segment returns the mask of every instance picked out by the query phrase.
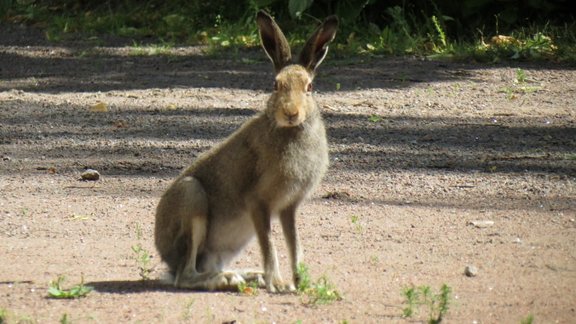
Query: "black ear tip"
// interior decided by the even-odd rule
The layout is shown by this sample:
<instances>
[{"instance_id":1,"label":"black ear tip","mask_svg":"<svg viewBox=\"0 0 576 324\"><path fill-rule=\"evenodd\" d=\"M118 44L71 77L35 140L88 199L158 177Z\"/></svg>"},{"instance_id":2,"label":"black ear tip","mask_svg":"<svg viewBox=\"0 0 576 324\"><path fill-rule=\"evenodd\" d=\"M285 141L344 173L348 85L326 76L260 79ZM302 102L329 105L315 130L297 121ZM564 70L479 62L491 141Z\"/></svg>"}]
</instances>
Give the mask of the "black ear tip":
<instances>
[{"instance_id":1,"label":"black ear tip","mask_svg":"<svg viewBox=\"0 0 576 324\"><path fill-rule=\"evenodd\" d=\"M334 15L330 15L332 16L327 17L324 22L326 24L335 25L333 26L338 26L339 22L339 20L338 16Z\"/></svg>"},{"instance_id":2,"label":"black ear tip","mask_svg":"<svg viewBox=\"0 0 576 324\"><path fill-rule=\"evenodd\" d=\"M267 19L272 20L272 18L266 11L261 9L261 10L258 11L257 16L258 19Z\"/></svg>"}]
</instances>

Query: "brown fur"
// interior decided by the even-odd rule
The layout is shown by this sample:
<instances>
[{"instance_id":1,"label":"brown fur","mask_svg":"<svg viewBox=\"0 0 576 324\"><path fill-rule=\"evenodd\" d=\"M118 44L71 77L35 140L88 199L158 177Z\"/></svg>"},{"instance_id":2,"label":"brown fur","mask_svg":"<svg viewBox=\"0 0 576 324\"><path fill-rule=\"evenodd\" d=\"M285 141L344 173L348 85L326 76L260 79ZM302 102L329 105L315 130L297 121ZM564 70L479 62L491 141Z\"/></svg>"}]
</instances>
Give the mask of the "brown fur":
<instances>
[{"instance_id":1,"label":"brown fur","mask_svg":"<svg viewBox=\"0 0 576 324\"><path fill-rule=\"evenodd\" d=\"M328 42L332 40L336 31L337 20L331 16L311 38L322 38L324 43L309 42L313 47L302 52L317 52L310 64L287 65L291 58L288 45L280 30L269 15L261 10L257 17L264 49L273 61L276 71L276 89L269 99L265 111L247 122L222 143L201 156L174 181L161 198L156 215L155 242L162 259L167 264L175 286L197 289L214 290L233 289L242 281L254 278L246 273L223 271L228 264L255 235L259 240L264 263L264 283L270 292L294 289L294 284L284 284L280 275L276 253L271 237L271 221L273 217L279 217L288 246L294 280L297 285L296 268L302 257L295 222L297 208L321 180L328 166L328 149L324 125L318 108L309 91L315 69L325 56Z\"/></svg>"}]
</instances>

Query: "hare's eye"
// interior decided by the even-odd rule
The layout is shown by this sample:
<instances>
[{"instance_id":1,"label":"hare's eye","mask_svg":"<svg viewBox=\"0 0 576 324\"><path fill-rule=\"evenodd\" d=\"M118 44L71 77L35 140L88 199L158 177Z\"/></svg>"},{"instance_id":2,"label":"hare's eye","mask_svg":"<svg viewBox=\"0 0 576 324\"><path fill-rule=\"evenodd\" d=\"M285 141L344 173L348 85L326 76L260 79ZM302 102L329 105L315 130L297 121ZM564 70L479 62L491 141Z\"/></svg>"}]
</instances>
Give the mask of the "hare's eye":
<instances>
[{"instance_id":1,"label":"hare's eye","mask_svg":"<svg viewBox=\"0 0 576 324\"><path fill-rule=\"evenodd\" d=\"M306 91L308 92L312 92L313 88L312 83L309 83L307 86Z\"/></svg>"}]
</instances>

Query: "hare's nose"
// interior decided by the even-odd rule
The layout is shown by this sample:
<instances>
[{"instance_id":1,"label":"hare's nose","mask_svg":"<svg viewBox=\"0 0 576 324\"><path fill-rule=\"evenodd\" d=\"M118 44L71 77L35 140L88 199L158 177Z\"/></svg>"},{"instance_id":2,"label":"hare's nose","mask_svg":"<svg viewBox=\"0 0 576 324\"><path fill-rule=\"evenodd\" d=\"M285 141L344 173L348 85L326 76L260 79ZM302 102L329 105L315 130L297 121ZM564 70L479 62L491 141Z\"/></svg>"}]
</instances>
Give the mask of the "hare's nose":
<instances>
[{"instance_id":1,"label":"hare's nose","mask_svg":"<svg viewBox=\"0 0 576 324\"><path fill-rule=\"evenodd\" d=\"M299 112L298 114L298 110L294 110L292 111L285 111L284 113L288 120L291 121L295 121L293 120L297 119Z\"/></svg>"}]
</instances>

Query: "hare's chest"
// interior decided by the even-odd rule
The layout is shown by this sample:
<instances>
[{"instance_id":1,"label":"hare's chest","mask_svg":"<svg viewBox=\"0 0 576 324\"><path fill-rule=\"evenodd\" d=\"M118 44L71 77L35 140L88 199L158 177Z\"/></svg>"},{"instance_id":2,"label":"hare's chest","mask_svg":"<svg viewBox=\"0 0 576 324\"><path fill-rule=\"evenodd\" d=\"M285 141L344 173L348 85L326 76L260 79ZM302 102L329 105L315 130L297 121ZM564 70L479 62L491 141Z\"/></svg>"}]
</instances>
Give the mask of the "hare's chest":
<instances>
[{"instance_id":1,"label":"hare's chest","mask_svg":"<svg viewBox=\"0 0 576 324\"><path fill-rule=\"evenodd\" d=\"M308 146L310 143L298 144L286 147L283 151L279 152L273 163L268 164L260 179L258 191L262 197L269 201L276 201L278 205L284 206L289 205L306 197L321 180L328 166L328 149L325 141Z\"/></svg>"},{"instance_id":2,"label":"hare's chest","mask_svg":"<svg viewBox=\"0 0 576 324\"><path fill-rule=\"evenodd\" d=\"M328 150L326 145L318 142L318 145L311 145L305 149L296 148L285 152L280 164L278 172L283 178L290 179L296 183L300 183L305 184L309 182L315 183L317 179L322 177L328 166Z\"/></svg>"}]
</instances>

